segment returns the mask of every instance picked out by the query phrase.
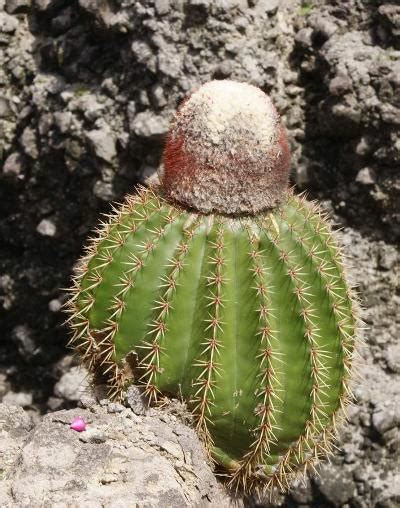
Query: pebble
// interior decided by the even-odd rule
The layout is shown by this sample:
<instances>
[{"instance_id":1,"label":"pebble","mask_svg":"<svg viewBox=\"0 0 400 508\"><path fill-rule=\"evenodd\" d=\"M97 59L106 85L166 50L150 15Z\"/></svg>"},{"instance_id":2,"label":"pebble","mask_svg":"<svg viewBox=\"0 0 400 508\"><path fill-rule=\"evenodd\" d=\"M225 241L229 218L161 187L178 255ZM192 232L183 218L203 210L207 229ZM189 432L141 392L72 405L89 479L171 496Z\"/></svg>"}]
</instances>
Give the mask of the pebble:
<instances>
[{"instance_id":1,"label":"pebble","mask_svg":"<svg viewBox=\"0 0 400 508\"><path fill-rule=\"evenodd\" d=\"M116 155L116 147L115 140L111 131L105 127L101 129L96 129L88 132L86 135L96 155L107 162L111 162Z\"/></svg>"},{"instance_id":2,"label":"pebble","mask_svg":"<svg viewBox=\"0 0 400 508\"><path fill-rule=\"evenodd\" d=\"M62 306L63 305L61 301L57 299L53 299L48 303L48 307L51 312L58 312L61 310Z\"/></svg>"},{"instance_id":3,"label":"pebble","mask_svg":"<svg viewBox=\"0 0 400 508\"><path fill-rule=\"evenodd\" d=\"M23 149L25 153L33 159L37 159L39 155L39 151L38 148L36 135L35 130L30 127L26 127L23 132L20 138L20 142Z\"/></svg>"},{"instance_id":4,"label":"pebble","mask_svg":"<svg viewBox=\"0 0 400 508\"><path fill-rule=\"evenodd\" d=\"M365 167L358 172L356 178L356 182L360 183L363 185L371 185L375 183L376 182L376 178L374 170L368 167Z\"/></svg>"},{"instance_id":5,"label":"pebble","mask_svg":"<svg viewBox=\"0 0 400 508\"><path fill-rule=\"evenodd\" d=\"M31 357L36 351L36 345L33 339L32 334L32 330L26 325L17 325L12 331L12 336L13 340L17 343L18 347L22 355L27 358Z\"/></svg>"},{"instance_id":6,"label":"pebble","mask_svg":"<svg viewBox=\"0 0 400 508\"><path fill-rule=\"evenodd\" d=\"M16 152L12 152L7 158L4 164L3 169L3 173L8 176L19 178L21 177L24 169L24 165L23 158L20 153Z\"/></svg>"},{"instance_id":7,"label":"pebble","mask_svg":"<svg viewBox=\"0 0 400 508\"><path fill-rule=\"evenodd\" d=\"M107 202L111 200L115 197L112 183L103 182L102 180L99 180L95 182L93 189L93 194L100 199Z\"/></svg>"},{"instance_id":8,"label":"pebble","mask_svg":"<svg viewBox=\"0 0 400 508\"><path fill-rule=\"evenodd\" d=\"M18 21L15 17L8 14L4 12L0 12L0 33L10 34L11 33L15 32L15 31L18 27Z\"/></svg>"},{"instance_id":9,"label":"pebble","mask_svg":"<svg viewBox=\"0 0 400 508\"><path fill-rule=\"evenodd\" d=\"M11 14L27 11L30 6L31 8L31 0L6 0L6 11Z\"/></svg>"},{"instance_id":10,"label":"pebble","mask_svg":"<svg viewBox=\"0 0 400 508\"><path fill-rule=\"evenodd\" d=\"M74 366L66 373L59 380L54 387L54 393L56 397L62 398L68 401L78 401L81 399L82 395L88 388L88 373L85 368L78 366Z\"/></svg>"},{"instance_id":11,"label":"pebble","mask_svg":"<svg viewBox=\"0 0 400 508\"><path fill-rule=\"evenodd\" d=\"M105 442L107 438L105 434L100 430L95 428L91 428L89 427L84 432L79 435L79 440L86 443L91 443L100 444Z\"/></svg>"},{"instance_id":12,"label":"pebble","mask_svg":"<svg viewBox=\"0 0 400 508\"><path fill-rule=\"evenodd\" d=\"M143 398L142 391L138 387L134 386L130 386L127 391L126 401L128 405L136 415L144 415L147 411L147 404Z\"/></svg>"},{"instance_id":13,"label":"pebble","mask_svg":"<svg viewBox=\"0 0 400 508\"><path fill-rule=\"evenodd\" d=\"M21 392L15 392L9 391L3 398L2 402L7 405L11 405L15 406L26 407L31 406L33 401L33 398L31 393Z\"/></svg>"},{"instance_id":14,"label":"pebble","mask_svg":"<svg viewBox=\"0 0 400 508\"><path fill-rule=\"evenodd\" d=\"M389 345L385 353L385 357L387 365L390 370L395 373L400 374L400 343L395 343L397 344L393 344Z\"/></svg>"},{"instance_id":15,"label":"pebble","mask_svg":"<svg viewBox=\"0 0 400 508\"><path fill-rule=\"evenodd\" d=\"M55 236L57 230L55 224L49 219L42 219L38 225L37 226L36 231L43 236L47 236L51 237Z\"/></svg>"},{"instance_id":16,"label":"pebble","mask_svg":"<svg viewBox=\"0 0 400 508\"><path fill-rule=\"evenodd\" d=\"M375 429L381 434L383 434L387 431L400 424L400 407L384 407L383 409L379 408L376 412L373 413L372 419L372 423Z\"/></svg>"},{"instance_id":17,"label":"pebble","mask_svg":"<svg viewBox=\"0 0 400 508\"><path fill-rule=\"evenodd\" d=\"M133 132L138 136L144 138L154 138L159 139L167 133L169 128L169 121L163 116L158 116L153 113L149 111L145 111L137 114L131 123L130 127Z\"/></svg>"}]
</instances>

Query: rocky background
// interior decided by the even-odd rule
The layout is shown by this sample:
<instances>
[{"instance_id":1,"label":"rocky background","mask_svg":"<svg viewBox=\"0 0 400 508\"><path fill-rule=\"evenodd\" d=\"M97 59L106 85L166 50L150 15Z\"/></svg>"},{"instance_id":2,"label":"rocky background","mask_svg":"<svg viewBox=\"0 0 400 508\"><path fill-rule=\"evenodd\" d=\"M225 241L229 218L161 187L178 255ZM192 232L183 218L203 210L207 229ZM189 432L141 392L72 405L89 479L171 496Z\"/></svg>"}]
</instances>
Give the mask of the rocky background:
<instances>
[{"instance_id":1,"label":"rocky background","mask_svg":"<svg viewBox=\"0 0 400 508\"><path fill-rule=\"evenodd\" d=\"M21 458L21 448L39 446L40 436L50 431L51 414L41 421L40 413L74 409L85 390L86 376L65 348L68 337L61 308L72 269L92 228L111 203L157 172L170 117L186 94L210 79L229 78L253 83L271 95L288 128L293 156L292 183L321 202L343 229L342 240L354 266L352 273L358 283L367 327L361 363L362 378L355 390L359 403L350 410L350 425L343 431L340 445L331 465L324 465L317 477L275 501L278 506L369 507L392 508L400 506L400 319L399 307L400 167L400 4L393 0L327 0L321 1L267 0L0 0L0 399L8 406L21 406L25 411L3 407L0 417L0 457L8 451L13 427L23 428L14 441L20 476L30 465ZM13 506L24 506L22 491L14 488ZM108 429L104 409L98 426ZM199 491L210 485L207 472ZM188 494L182 504L198 502ZM222 505L212 492L207 500ZM60 429L60 443L67 439Z\"/></svg>"}]
</instances>

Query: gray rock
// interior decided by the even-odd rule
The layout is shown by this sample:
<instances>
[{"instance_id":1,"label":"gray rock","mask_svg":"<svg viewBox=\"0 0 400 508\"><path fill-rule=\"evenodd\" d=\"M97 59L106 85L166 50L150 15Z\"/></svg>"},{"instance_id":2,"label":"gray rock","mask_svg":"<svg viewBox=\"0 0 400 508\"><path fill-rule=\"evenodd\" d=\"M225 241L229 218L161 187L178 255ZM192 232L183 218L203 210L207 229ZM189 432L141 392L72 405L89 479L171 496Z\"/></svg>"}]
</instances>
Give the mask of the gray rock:
<instances>
[{"instance_id":1,"label":"gray rock","mask_svg":"<svg viewBox=\"0 0 400 508\"><path fill-rule=\"evenodd\" d=\"M54 392L55 396L69 401L79 401L84 393L87 391L89 385L88 380L88 373L86 369L78 366L74 366L66 373L59 380L54 387Z\"/></svg>"},{"instance_id":2,"label":"gray rock","mask_svg":"<svg viewBox=\"0 0 400 508\"><path fill-rule=\"evenodd\" d=\"M133 385L128 388L126 397L126 401L127 405L131 408L134 413L138 415L144 415L148 409L148 405L146 401L143 396L143 391L136 386Z\"/></svg>"},{"instance_id":3,"label":"gray rock","mask_svg":"<svg viewBox=\"0 0 400 508\"><path fill-rule=\"evenodd\" d=\"M93 148L96 155L100 158L110 163L116 155L116 146L114 137L112 132L106 127L89 131L86 135Z\"/></svg>"},{"instance_id":4,"label":"gray rock","mask_svg":"<svg viewBox=\"0 0 400 508\"><path fill-rule=\"evenodd\" d=\"M1 501L1 496L3 491L2 482L9 469L17 459L33 427L33 422L30 416L20 407L14 406L10 406L0 403L0 444L1 458L0 493L0 505L5 506Z\"/></svg>"},{"instance_id":5,"label":"gray rock","mask_svg":"<svg viewBox=\"0 0 400 508\"><path fill-rule=\"evenodd\" d=\"M34 0L34 5L38 10L43 11L54 9L63 4L63 0Z\"/></svg>"},{"instance_id":6,"label":"gray rock","mask_svg":"<svg viewBox=\"0 0 400 508\"><path fill-rule=\"evenodd\" d=\"M281 2L281 0L258 0L257 4L256 5L256 10L259 14L261 12L268 13L275 13L277 10Z\"/></svg>"},{"instance_id":7,"label":"gray rock","mask_svg":"<svg viewBox=\"0 0 400 508\"><path fill-rule=\"evenodd\" d=\"M14 152L8 156L4 164L3 169L3 173L8 176L19 178L22 174L24 169L24 165L23 158L20 153Z\"/></svg>"},{"instance_id":8,"label":"gray rock","mask_svg":"<svg viewBox=\"0 0 400 508\"><path fill-rule=\"evenodd\" d=\"M155 7L157 14L161 16L164 15L168 13L170 8L170 1L168 0L155 0Z\"/></svg>"},{"instance_id":9,"label":"gray rock","mask_svg":"<svg viewBox=\"0 0 400 508\"><path fill-rule=\"evenodd\" d=\"M330 81L329 86L329 90L332 95L340 96L352 90L352 84L351 80L346 74L342 74L335 77Z\"/></svg>"},{"instance_id":10,"label":"gray rock","mask_svg":"<svg viewBox=\"0 0 400 508\"><path fill-rule=\"evenodd\" d=\"M11 14L28 11L27 10L31 7L31 0L6 0L6 11Z\"/></svg>"},{"instance_id":11,"label":"gray rock","mask_svg":"<svg viewBox=\"0 0 400 508\"><path fill-rule=\"evenodd\" d=\"M36 228L36 230L40 235L45 236L54 237L57 231L56 226L50 219L42 219L39 223Z\"/></svg>"},{"instance_id":12,"label":"gray rock","mask_svg":"<svg viewBox=\"0 0 400 508\"><path fill-rule=\"evenodd\" d=\"M291 497L298 503L302 505L306 505L312 502L313 498L312 487L311 483L309 479L304 482L295 482L292 489L291 493Z\"/></svg>"},{"instance_id":13,"label":"gray rock","mask_svg":"<svg viewBox=\"0 0 400 508\"><path fill-rule=\"evenodd\" d=\"M168 131L169 125L169 120L162 116L156 115L149 111L145 111L137 114L134 118L130 126L131 130L138 136L143 138L158 139L162 138Z\"/></svg>"},{"instance_id":14,"label":"gray rock","mask_svg":"<svg viewBox=\"0 0 400 508\"><path fill-rule=\"evenodd\" d=\"M118 415L108 413L106 407L97 406L90 411L83 409L78 414L87 422L87 430L79 434L69 428L69 423L78 413L74 411L62 411L45 416L43 420L27 438L25 430L19 441L23 446L18 454L14 448L10 456L18 455L18 461L9 460L10 465L3 480L3 491L10 501L12 496L13 506L65 505L74 500L74 504L83 506L174 506L178 507L211 505L225 507L230 505L229 500L218 484L206 459L203 447L192 430L177 421L175 417L164 415L162 421L156 412L150 417L134 415L130 410ZM25 418L23 413L16 413L13 420ZM0 413L5 411L0 404Z\"/></svg>"},{"instance_id":15,"label":"gray rock","mask_svg":"<svg viewBox=\"0 0 400 508\"><path fill-rule=\"evenodd\" d=\"M372 422L375 429L381 434L383 434L387 431L399 425L400 425L400 407L396 406L394 404L382 407L380 405L372 415Z\"/></svg>"},{"instance_id":16,"label":"gray rock","mask_svg":"<svg viewBox=\"0 0 400 508\"><path fill-rule=\"evenodd\" d=\"M101 180L99 180L95 182L93 189L93 194L100 199L104 201L108 201L113 200L115 196L113 187L112 183L104 182Z\"/></svg>"},{"instance_id":17,"label":"gray rock","mask_svg":"<svg viewBox=\"0 0 400 508\"><path fill-rule=\"evenodd\" d=\"M379 250L378 261L380 267L386 270L392 270L399 267L400 255L399 251L396 247L389 245L383 244Z\"/></svg>"},{"instance_id":18,"label":"gray rock","mask_svg":"<svg viewBox=\"0 0 400 508\"><path fill-rule=\"evenodd\" d=\"M54 115L54 120L60 132L64 134L68 132L72 123L72 121L73 117L71 112L56 112Z\"/></svg>"},{"instance_id":19,"label":"gray rock","mask_svg":"<svg viewBox=\"0 0 400 508\"><path fill-rule=\"evenodd\" d=\"M30 127L26 127L23 132L20 138L20 142L25 154L29 156L34 159L37 159L39 155L39 151L38 149L36 133L34 129Z\"/></svg>"},{"instance_id":20,"label":"gray rock","mask_svg":"<svg viewBox=\"0 0 400 508\"><path fill-rule=\"evenodd\" d=\"M396 343L389 346L386 352L385 351L385 356L388 367L392 372L400 374L400 343Z\"/></svg>"},{"instance_id":21,"label":"gray rock","mask_svg":"<svg viewBox=\"0 0 400 508\"><path fill-rule=\"evenodd\" d=\"M51 312L58 312L61 310L63 303L58 299L53 299L48 303L48 307Z\"/></svg>"},{"instance_id":22,"label":"gray rock","mask_svg":"<svg viewBox=\"0 0 400 508\"><path fill-rule=\"evenodd\" d=\"M31 330L28 326L24 325L18 325L12 330L12 335L14 342L16 342L21 353L25 358L29 358L35 354L36 350L36 345L33 339Z\"/></svg>"},{"instance_id":23,"label":"gray rock","mask_svg":"<svg viewBox=\"0 0 400 508\"><path fill-rule=\"evenodd\" d=\"M310 25L314 28L314 32L320 36L325 40L327 40L337 31L338 27L334 20L336 19L331 17L328 18L317 14L310 18Z\"/></svg>"},{"instance_id":24,"label":"gray rock","mask_svg":"<svg viewBox=\"0 0 400 508\"><path fill-rule=\"evenodd\" d=\"M15 299L14 288L14 281L9 274L5 274L0 276L0 303L4 310L8 310L12 308Z\"/></svg>"},{"instance_id":25,"label":"gray rock","mask_svg":"<svg viewBox=\"0 0 400 508\"><path fill-rule=\"evenodd\" d=\"M21 392L15 392L9 391L3 398L2 402L7 405L12 406L17 406L24 407L31 406L33 401L32 395L31 393Z\"/></svg>"},{"instance_id":26,"label":"gray rock","mask_svg":"<svg viewBox=\"0 0 400 508\"><path fill-rule=\"evenodd\" d=\"M49 397L46 404L48 409L51 411L55 411L63 408L64 401L62 398L56 397L51 397L53 396Z\"/></svg>"},{"instance_id":27,"label":"gray rock","mask_svg":"<svg viewBox=\"0 0 400 508\"><path fill-rule=\"evenodd\" d=\"M0 33L10 34L11 33L15 32L15 31L18 27L18 21L15 17L8 14L4 12L0 12Z\"/></svg>"},{"instance_id":28,"label":"gray rock","mask_svg":"<svg viewBox=\"0 0 400 508\"><path fill-rule=\"evenodd\" d=\"M299 45L304 48L308 48L312 46L312 39L313 29L310 27L305 27L298 31L295 36L295 40L298 44Z\"/></svg>"},{"instance_id":29,"label":"gray rock","mask_svg":"<svg viewBox=\"0 0 400 508\"><path fill-rule=\"evenodd\" d=\"M335 507L340 507L354 497L356 490L356 486L352 474L351 469L341 466L339 467L332 464L330 465L324 465L320 471L320 476L315 477L315 481L323 494Z\"/></svg>"},{"instance_id":30,"label":"gray rock","mask_svg":"<svg viewBox=\"0 0 400 508\"><path fill-rule=\"evenodd\" d=\"M356 182L360 183L363 185L373 185L376 181L376 176L374 170L368 167L361 169L357 174L356 178Z\"/></svg>"},{"instance_id":31,"label":"gray rock","mask_svg":"<svg viewBox=\"0 0 400 508\"><path fill-rule=\"evenodd\" d=\"M10 106L9 100L5 97L0 97L0 118L6 118L11 117L13 116L13 112Z\"/></svg>"},{"instance_id":32,"label":"gray rock","mask_svg":"<svg viewBox=\"0 0 400 508\"><path fill-rule=\"evenodd\" d=\"M156 106L160 108L164 107L167 103L167 101L165 97L163 88L158 84L156 84L152 89L151 91L152 97L154 101Z\"/></svg>"}]
</instances>

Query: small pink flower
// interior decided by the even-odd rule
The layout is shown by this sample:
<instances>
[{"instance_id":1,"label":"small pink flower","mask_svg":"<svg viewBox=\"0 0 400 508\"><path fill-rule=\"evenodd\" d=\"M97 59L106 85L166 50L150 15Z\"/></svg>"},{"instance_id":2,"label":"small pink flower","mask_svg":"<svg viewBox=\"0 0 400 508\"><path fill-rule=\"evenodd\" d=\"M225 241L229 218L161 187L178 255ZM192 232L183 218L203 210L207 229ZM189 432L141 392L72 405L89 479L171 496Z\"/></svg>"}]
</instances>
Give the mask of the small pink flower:
<instances>
[{"instance_id":1,"label":"small pink flower","mask_svg":"<svg viewBox=\"0 0 400 508\"><path fill-rule=\"evenodd\" d=\"M80 417L75 417L72 421L70 425L70 429L74 430L78 432L81 432L86 430L86 423L83 418L79 416Z\"/></svg>"}]
</instances>

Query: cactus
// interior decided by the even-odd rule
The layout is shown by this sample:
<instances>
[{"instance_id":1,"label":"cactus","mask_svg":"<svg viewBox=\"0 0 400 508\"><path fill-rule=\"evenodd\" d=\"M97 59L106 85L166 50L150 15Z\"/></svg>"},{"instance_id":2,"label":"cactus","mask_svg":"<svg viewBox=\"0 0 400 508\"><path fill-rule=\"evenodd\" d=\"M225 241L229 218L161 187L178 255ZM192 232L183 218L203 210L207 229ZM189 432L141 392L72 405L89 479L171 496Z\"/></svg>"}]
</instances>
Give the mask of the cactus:
<instances>
[{"instance_id":1,"label":"cactus","mask_svg":"<svg viewBox=\"0 0 400 508\"><path fill-rule=\"evenodd\" d=\"M94 375L108 382L111 397L121 397L128 383L142 384L149 401L155 403L169 395L178 396L187 402L210 457L227 472L230 486L246 491L286 490L293 478L310 468L332 450L338 420L350 398L349 384L357 323L354 299L345 278L341 254L329 225L317 206L287 189L289 154L285 131L268 97L254 86L218 80L204 85L181 106L172 124L164 154L165 171L160 186L141 190L112 212L98 230L76 272L70 306L73 334L72 343Z\"/></svg>"}]
</instances>

